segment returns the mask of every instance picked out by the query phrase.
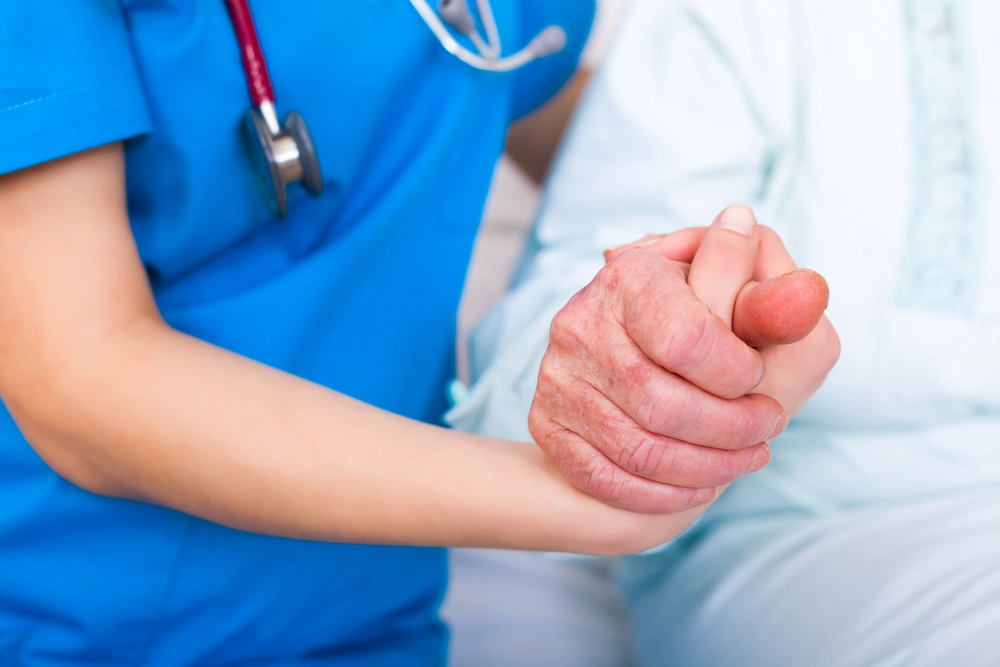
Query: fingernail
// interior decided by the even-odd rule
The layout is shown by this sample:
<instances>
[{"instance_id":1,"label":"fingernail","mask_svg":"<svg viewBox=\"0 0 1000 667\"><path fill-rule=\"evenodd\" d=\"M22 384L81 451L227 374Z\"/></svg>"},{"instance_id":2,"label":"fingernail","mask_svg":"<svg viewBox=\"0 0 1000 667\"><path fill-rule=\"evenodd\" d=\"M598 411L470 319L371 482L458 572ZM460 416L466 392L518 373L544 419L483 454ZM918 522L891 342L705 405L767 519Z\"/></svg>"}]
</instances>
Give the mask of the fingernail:
<instances>
[{"instance_id":1,"label":"fingernail","mask_svg":"<svg viewBox=\"0 0 1000 667\"><path fill-rule=\"evenodd\" d=\"M700 506L714 501L718 495L718 490L714 488L701 488L695 495L694 500L695 506Z\"/></svg>"},{"instance_id":2,"label":"fingernail","mask_svg":"<svg viewBox=\"0 0 1000 667\"><path fill-rule=\"evenodd\" d=\"M778 278L783 278L799 274L809 275L820 280L824 285L829 286L823 275L811 269L805 268L795 268L781 274Z\"/></svg>"},{"instance_id":3,"label":"fingernail","mask_svg":"<svg viewBox=\"0 0 1000 667\"><path fill-rule=\"evenodd\" d=\"M756 382L753 388L757 388L763 381L766 375L766 366L762 365L761 370L758 377Z\"/></svg>"},{"instance_id":4,"label":"fingernail","mask_svg":"<svg viewBox=\"0 0 1000 667\"><path fill-rule=\"evenodd\" d=\"M740 204L735 204L726 208L717 218L715 222L719 227L733 231L745 236L751 236L756 225L756 221L753 212L748 206Z\"/></svg>"},{"instance_id":5,"label":"fingernail","mask_svg":"<svg viewBox=\"0 0 1000 667\"><path fill-rule=\"evenodd\" d=\"M772 454L769 446L766 443L755 452L753 462L752 461L750 472L756 472L768 465L772 457Z\"/></svg>"},{"instance_id":6,"label":"fingernail","mask_svg":"<svg viewBox=\"0 0 1000 667\"><path fill-rule=\"evenodd\" d=\"M803 268L795 268L765 282L777 281L791 276L800 275L808 275L819 280L823 287L827 292L827 301L824 310L829 306L829 285L824 276L814 270Z\"/></svg>"}]
</instances>

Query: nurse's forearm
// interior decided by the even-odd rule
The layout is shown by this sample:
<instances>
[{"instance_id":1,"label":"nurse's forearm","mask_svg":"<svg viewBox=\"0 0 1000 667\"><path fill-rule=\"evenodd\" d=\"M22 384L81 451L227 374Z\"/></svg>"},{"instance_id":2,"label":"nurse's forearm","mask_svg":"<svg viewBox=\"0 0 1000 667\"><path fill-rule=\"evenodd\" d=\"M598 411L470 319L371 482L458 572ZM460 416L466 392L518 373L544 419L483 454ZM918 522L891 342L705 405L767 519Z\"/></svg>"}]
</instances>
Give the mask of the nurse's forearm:
<instances>
[{"instance_id":1,"label":"nurse's forearm","mask_svg":"<svg viewBox=\"0 0 1000 667\"><path fill-rule=\"evenodd\" d=\"M673 536L692 520L695 512L671 516L641 515L609 507L569 487L535 447L486 439L445 430L398 417L174 331L159 318L131 233L124 202L124 171L120 146L109 146L0 178L0 394L35 450L66 479L95 492L151 501L234 527L279 535L327 540L432 545L475 545L610 553L643 549Z\"/></svg>"},{"instance_id":2,"label":"nurse's forearm","mask_svg":"<svg viewBox=\"0 0 1000 667\"><path fill-rule=\"evenodd\" d=\"M119 331L88 351L88 358L72 366L45 398L63 408L26 419L26 435L53 464L98 492L154 502L230 526L263 533L323 540L435 545L468 545L616 553L651 546L686 526L689 517L650 517L614 510L569 487L534 446L502 442L440 429L396 416L172 331L156 320L143 320ZM65 454L77 459L59 466Z\"/></svg>"}]
</instances>

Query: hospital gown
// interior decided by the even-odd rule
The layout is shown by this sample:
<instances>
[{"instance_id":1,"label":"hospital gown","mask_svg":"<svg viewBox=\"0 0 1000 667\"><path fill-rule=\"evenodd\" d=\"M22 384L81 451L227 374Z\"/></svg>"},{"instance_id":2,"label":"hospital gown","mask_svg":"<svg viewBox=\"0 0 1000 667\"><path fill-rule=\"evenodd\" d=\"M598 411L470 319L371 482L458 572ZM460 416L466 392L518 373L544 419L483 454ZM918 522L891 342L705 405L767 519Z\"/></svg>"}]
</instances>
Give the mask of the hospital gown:
<instances>
[{"instance_id":1,"label":"hospital gown","mask_svg":"<svg viewBox=\"0 0 1000 667\"><path fill-rule=\"evenodd\" d=\"M474 386L448 417L457 428L528 441L526 419L551 317L602 265L601 250L646 234L706 224L729 202L743 201L782 236L799 265L820 271L831 283L830 317L842 338L842 358L823 386L774 444L770 466L734 484L689 532L657 553L631 557L619 563L619 579L631 617L634 650L641 665L767 665L773 667L812 665L999 665L1000 653L1000 223L993 193L1000 192L1000 39L1000 6L990 0L689 0L635 0L564 144L514 288L476 331L470 344Z\"/></svg>"}]
</instances>

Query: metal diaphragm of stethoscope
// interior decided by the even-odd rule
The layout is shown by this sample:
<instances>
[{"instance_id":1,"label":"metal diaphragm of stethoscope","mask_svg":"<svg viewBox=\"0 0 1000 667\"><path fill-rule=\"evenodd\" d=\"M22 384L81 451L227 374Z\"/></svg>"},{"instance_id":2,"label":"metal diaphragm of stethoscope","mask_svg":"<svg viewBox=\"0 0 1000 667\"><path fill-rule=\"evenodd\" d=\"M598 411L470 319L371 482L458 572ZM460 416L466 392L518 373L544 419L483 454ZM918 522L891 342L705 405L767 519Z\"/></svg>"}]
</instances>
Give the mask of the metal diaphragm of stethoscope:
<instances>
[{"instance_id":1,"label":"metal diaphragm of stethoscope","mask_svg":"<svg viewBox=\"0 0 1000 667\"><path fill-rule=\"evenodd\" d=\"M287 209L287 185L300 180L308 192L316 196L322 191L323 181L317 153L305 121L294 111L288 112L284 126L279 122L275 106L275 96L247 0L225 0L240 47L242 61L253 105L246 114L245 127L247 141L258 182L268 206L277 217L283 217ZM409 0L416 10L447 51L470 66L486 71L503 72L514 70L532 61L560 51L566 44L566 32L559 26L548 26L532 39L526 47L509 56L501 56L502 47L489 0L476 0L480 20L485 32L485 38L480 32L466 0L440 0L436 13L425 0ZM477 52L471 51L458 42L445 23L459 34L469 39Z\"/></svg>"}]
</instances>

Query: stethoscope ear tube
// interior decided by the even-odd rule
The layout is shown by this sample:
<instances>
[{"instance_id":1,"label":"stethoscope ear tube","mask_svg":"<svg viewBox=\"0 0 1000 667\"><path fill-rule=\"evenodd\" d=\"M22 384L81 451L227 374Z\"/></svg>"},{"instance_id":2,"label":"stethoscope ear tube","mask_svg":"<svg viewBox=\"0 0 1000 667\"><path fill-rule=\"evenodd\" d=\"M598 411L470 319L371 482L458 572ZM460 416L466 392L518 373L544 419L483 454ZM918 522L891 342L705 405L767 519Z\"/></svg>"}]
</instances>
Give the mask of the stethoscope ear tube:
<instances>
[{"instance_id":1,"label":"stethoscope ear tube","mask_svg":"<svg viewBox=\"0 0 1000 667\"><path fill-rule=\"evenodd\" d=\"M488 0L477 0L488 35L487 41L478 36L466 0L443 0L439 5L440 16L430 6L426 0L410 0L411 4L447 51L466 64L481 70L495 72L508 72L519 68L530 62L550 55L564 49L567 40L565 31L559 26L551 25L542 30L523 48L510 56L501 56L499 41ZM473 53L459 43L450 33L444 22L471 39L479 53Z\"/></svg>"}]
</instances>

